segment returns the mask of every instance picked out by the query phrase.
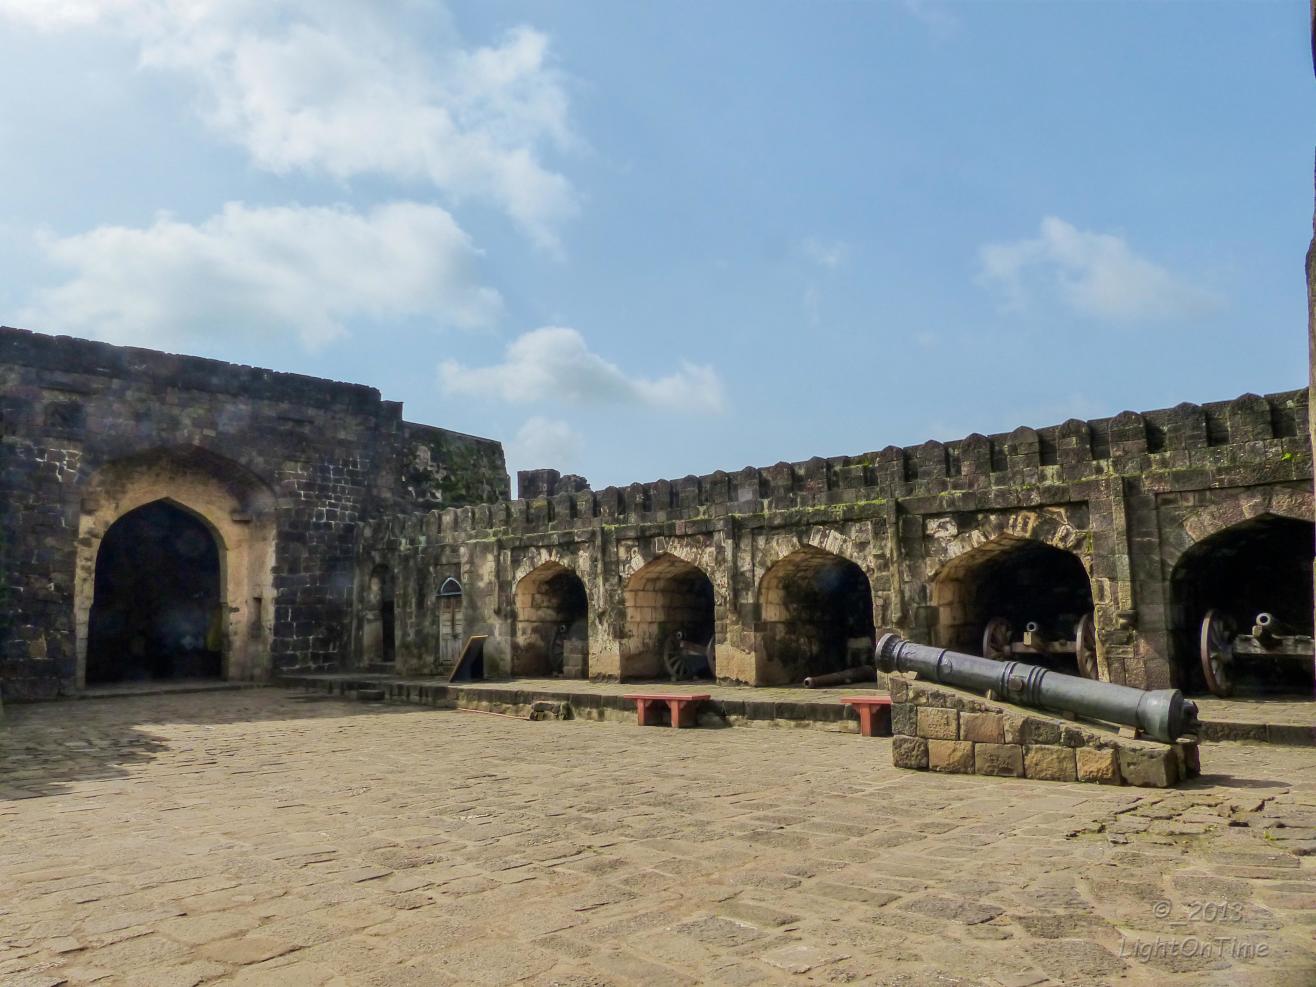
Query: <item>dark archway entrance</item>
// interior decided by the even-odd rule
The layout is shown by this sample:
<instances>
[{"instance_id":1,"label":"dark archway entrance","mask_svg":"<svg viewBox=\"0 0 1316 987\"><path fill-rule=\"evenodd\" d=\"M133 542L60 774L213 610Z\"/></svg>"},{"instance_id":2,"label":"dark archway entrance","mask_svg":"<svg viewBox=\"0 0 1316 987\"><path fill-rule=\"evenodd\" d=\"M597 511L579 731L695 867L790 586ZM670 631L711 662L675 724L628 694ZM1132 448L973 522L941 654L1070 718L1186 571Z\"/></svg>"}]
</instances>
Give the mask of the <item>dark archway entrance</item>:
<instances>
[{"instance_id":1,"label":"dark archway entrance","mask_svg":"<svg viewBox=\"0 0 1316 987\"><path fill-rule=\"evenodd\" d=\"M760 585L761 626L758 640L764 662L760 678L769 683L798 682L809 676L826 674L871 661L874 636L873 602L869 579L856 563L818 548L805 547L789 554L769 568Z\"/></svg>"},{"instance_id":2,"label":"dark archway entrance","mask_svg":"<svg viewBox=\"0 0 1316 987\"><path fill-rule=\"evenodd\" d=\"M711 580L699 567L669 554L662 554L647 563L629 578L624 588L626 635L621 643L620 672L622 678L679 677L712 677L715 673L712 643L716 631L715 594ZM669 665L683 669L674 674Z\"/></svg>"},{"instance_id":3,"label":"dark archway entrance","mask_svg":"<svg viewBox=\"0 0 1316 987\"><path fill-rule=\"evenodd\" d=\"M558 675L577 678L588 678L588 601L584 584L575 572L556 562L547 562L526 575L517 585L515 593L516 620L512 670L513 675Z\"/></svg>"},{"instance_id":4,"label":"dark archway entrance","mask_svg":"<svg viewBox=\"0 0 1316 987\"><path fill-rule=\"evenodd\" d=\"M1201 664L1201 625L1206 612L1213 609L1229 618L1239 634L1249 634L1258 613L1271 613L1283 634L1312 635L1313 545L1316 529L1312 522L1268 514L1230 527L1196 543L1182 554L1171 575L1171 621L1176 685L1190 692L1205 692L1206 684ZM1265 655L1239 655L1231 665L1239 693L1311 693L1313 673L1311 661L1271 660Z\"/></svg>"},{"instance_id":5,"label":"dark archway entrance","mask_svg":"<svg viewBox=\"0 0 1316 987\"><path fill-rule=\"evenodd\" d=\"M993 620L1001 628L1000 643L1020 643L1029 624L1037 624L1035 641L1064 645L1048 655L1018 654L1019 661L1042 664L1070 674L1081 674L1072 645L1077 635L1079 622L1094 611L1090 575L1076 554L1038 541L1009 536L998 538L950 561L933 582L932 597L937 609L937 644L974 655L984 653L984 633ZM1002 622L1009 623L1008 634Z\"/></svg>"},{"instance_id":6,"label":"dark archway entrance","mask_svg":"<svg viewBox=\"0 0 1316 987\"><path fill-rule=\"evenodd\" d=\"M209 527L191 513L167 501L155 501L127 513L108 529L97 554L93 602L89 617L86 680L88 684L151 679L210 678L222 675L224 613L221 586L220 548Z\"/></svg>"}]
</instances>

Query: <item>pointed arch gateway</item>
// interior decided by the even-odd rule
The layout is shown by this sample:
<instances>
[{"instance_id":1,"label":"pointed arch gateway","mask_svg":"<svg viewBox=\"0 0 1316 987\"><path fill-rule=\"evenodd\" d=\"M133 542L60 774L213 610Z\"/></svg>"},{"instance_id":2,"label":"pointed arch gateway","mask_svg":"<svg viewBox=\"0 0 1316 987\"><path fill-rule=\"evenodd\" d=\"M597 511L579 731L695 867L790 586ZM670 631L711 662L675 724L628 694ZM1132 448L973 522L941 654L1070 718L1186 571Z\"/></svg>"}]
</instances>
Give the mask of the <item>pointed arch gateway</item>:
<instances>
[{"instance_id":1,"label":"pointed arch gateway","mask_svg":"<svg viewBox=\"0 0 1316 987\"><path fill-rule=\"evenodd\" d=\"M557 561L548 561L526 574L517 584L515 590L515 628L510 669L513 675L588 677L589 621L588 597L583 581L574 571Z\"/></svg>"},{"instance_id":2,"label":"pointed arch gateway","mask_svg":"<svg viewBox=\"0 0 1316 987\"><path fill-rule=\"evenodd\" d=\"M75 636L78 686L145 678L218 677L229 679L264 679L268 674L275 595L273 585L277 499L270 487L243 466L198 446L154 449L107 463L91 474L81 499L74 584Z\"/></svg>"},{"instance_id":3,"label":"pointed arch gateway","mask_svg":"<svg viewBox=\"0 0 1316 987\"><path fill-rule=\"evenodd\" d=\"M758 631L759 684L772 685L800 682L806 677L839 671L853 664L870 661L875 632L871 583L859 565L841 556L813 546L804 546L785 556L768 569L759 586L760 621Z\"/></svg>"}]
</instances>

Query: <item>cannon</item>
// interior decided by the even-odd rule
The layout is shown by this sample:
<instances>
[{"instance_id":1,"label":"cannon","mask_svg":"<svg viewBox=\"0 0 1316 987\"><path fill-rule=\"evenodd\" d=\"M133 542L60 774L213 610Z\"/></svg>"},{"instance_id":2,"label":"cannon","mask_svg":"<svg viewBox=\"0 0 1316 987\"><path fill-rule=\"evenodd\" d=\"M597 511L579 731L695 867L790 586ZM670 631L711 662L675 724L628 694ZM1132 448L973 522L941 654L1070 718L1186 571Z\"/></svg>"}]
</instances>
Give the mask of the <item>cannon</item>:
<instances>
[{"instance_id":1,"label":"cannon","mask_svg":"<svg viewBox=\"0 0 1316 987\"><path fill-rule=\"evenodd\" d=\"M1023 639L1015 642L1012 624L1007 618L995 617L988 621L983 636L982 657L1002 661L1019 656L1047 659L1059 656L1073 656L1080 672L1085 678L1098 679L1095 626L1092 613L1086 613L1075 624L1072 638L1055 640L1047 637L1038 622L1030 622L1025 625Z\"/></svg>"},{"instance_id":2,"label":"cannon","mask_svg":"<svg viewBox=\"0 0 1316 987\"><path fill-rule=\"evenodd\" d=\"M875 669L872 665L856 665L840 671L805 677L802 684L806 688L821 688L835 685L852 684L858 682L871 682L876 680Z\"/></svg>"},{"instance_id":3,"label":"cannon","mask_svg":"<svg viewBox=\"0 0 1316 987\"><path fill-rule=\"evenodd\" d=\"M1199 639L1201 664L1208 689L1216 696L1226 698L1234 694L1236 682L1235 661L1242 656L1278 663L1303 662L1310 668L1316 660L1316 647L1311 636L1287 633L1271 613L1263 612L1256 615L1250 634L1239 634L1233 618L1222 609L1209 609L1202 621Z\"/></svg>"},{"instance_id":4,"label":"cannon","mask_svg":"<svg viewBox=\"0 0 1316 987\"><path fill-rule=\"evenodd\" d=\"M663 654L664 666L673 681L698 677L711 677L713 673L714 636L711 634L706 644L702 645L686 640L685 631L677 630L667 637L664 647Z\"/></svg>"},{"instance_id":5,"label":"cannon","mask_svg":"<svg viewBox=\"0 0 1316 987\"><path fill-rule=\"evenodd\" d=\"M1197 706L1176 689L1150 691L1073 676L1015 661L1000 661L913 643L889 632L877 641L876 667L885 672L912 672L937 683L993 694L1000 700L1062 713L1070 713L1132 727L1148 736L1167 743L1199 730Z\"/></svg>"}]
</instances>

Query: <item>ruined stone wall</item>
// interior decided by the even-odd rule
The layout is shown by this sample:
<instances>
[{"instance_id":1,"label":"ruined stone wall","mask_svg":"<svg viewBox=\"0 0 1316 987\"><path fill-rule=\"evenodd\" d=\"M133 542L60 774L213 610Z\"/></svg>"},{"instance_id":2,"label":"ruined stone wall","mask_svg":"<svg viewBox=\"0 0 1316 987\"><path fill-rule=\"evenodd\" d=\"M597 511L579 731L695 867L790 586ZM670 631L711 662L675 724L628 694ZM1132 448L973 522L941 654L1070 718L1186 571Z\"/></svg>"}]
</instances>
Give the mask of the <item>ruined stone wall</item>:
<instances>
[{"instance_id":1,"label":"ruined stone wall","mask_svg":"<svg viewBox=\"0 0 1316 987\"><path fill-rule=\"evenodd\" d=\"M164 499L201 518L225 550L225 672L228 677L258 679L284 668L335 666L351 643L360 524L371 515L398 516L508 495L502 452L498 443L402 422L400 404L383 402L373 388L0 327L0 587L0 684L7 698L47 697L80 687L98 541L120 515L142 504Z\"/></svg>"},{"instance_id":2,"label":"ruined stone wall","mask_svg":"<svg viewBox=\"0 0 1316 987\"><path fill-rule=\"evenodd\" d=\"M950 643L988 572L1037 545L1068 553L1081 564L1095 619L1100 678L1150 688L1169 686L1176 677L1167 586L1183 547L1240 520L1271 516L1312 518L1312 460L1306 390L1099 419L877 452L590 491L575 477L559 489L550 470L526 475L536 497L371 524L360 565L394 564L404 585L432 572L461 579L467 632L489 634L485 660L492 672L507 671L517 621L516 588L519 580L547 561L563 565L581 576L589 598L590 675L609 679L643 673L626 664L638 627L627 615L626 585L654 560L666 555L702 569L714 586L717 676L736 681L770 685L799 675L771 655L761 588L775 564L795 564L805 552L820 551L855 564L870 583L873 623L920 641ZM411 672L433 671L441 665L427 645L436 616L425 595L401 592L417 605L400 620L409 647L398 659Z\"/></svg>"}]
</instances>

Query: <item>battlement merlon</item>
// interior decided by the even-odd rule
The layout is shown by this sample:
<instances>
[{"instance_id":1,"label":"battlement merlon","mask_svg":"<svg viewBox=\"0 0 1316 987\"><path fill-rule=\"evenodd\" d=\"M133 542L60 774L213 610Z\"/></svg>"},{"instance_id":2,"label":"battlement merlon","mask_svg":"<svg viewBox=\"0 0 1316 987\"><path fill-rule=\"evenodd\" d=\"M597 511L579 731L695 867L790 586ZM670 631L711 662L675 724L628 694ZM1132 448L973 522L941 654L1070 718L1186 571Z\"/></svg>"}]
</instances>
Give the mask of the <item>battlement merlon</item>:
<instances>
[{"instance_id":1,"label":"battlement merlon","mask_svg":"<svg viewBox=\"0 0 1316 987\"><path fill-rule=\"evenodd\" d=\"M435 528L443 533L509 529L515 532L601 523L612 524L758 513L767 510L819 507L946 495L982 488L1035 488L1049 484L1067 484L1109 476L1230 467L1265 473L1265 481L1308 480L1312 474L1312 452L1308 437L1308 391L1295 390L1266 395L1246 394L1232 400L1199 404L1188 403L1143 413L1131 412L1086 421L1077 419L1038 429L1022 426L1008 433L972 434L962 439L904 447L888 446L880 451L744 469L591 490L583 478L544 469L518 472L518 500L445 512Z\"/></svg>"}]
</instances>

